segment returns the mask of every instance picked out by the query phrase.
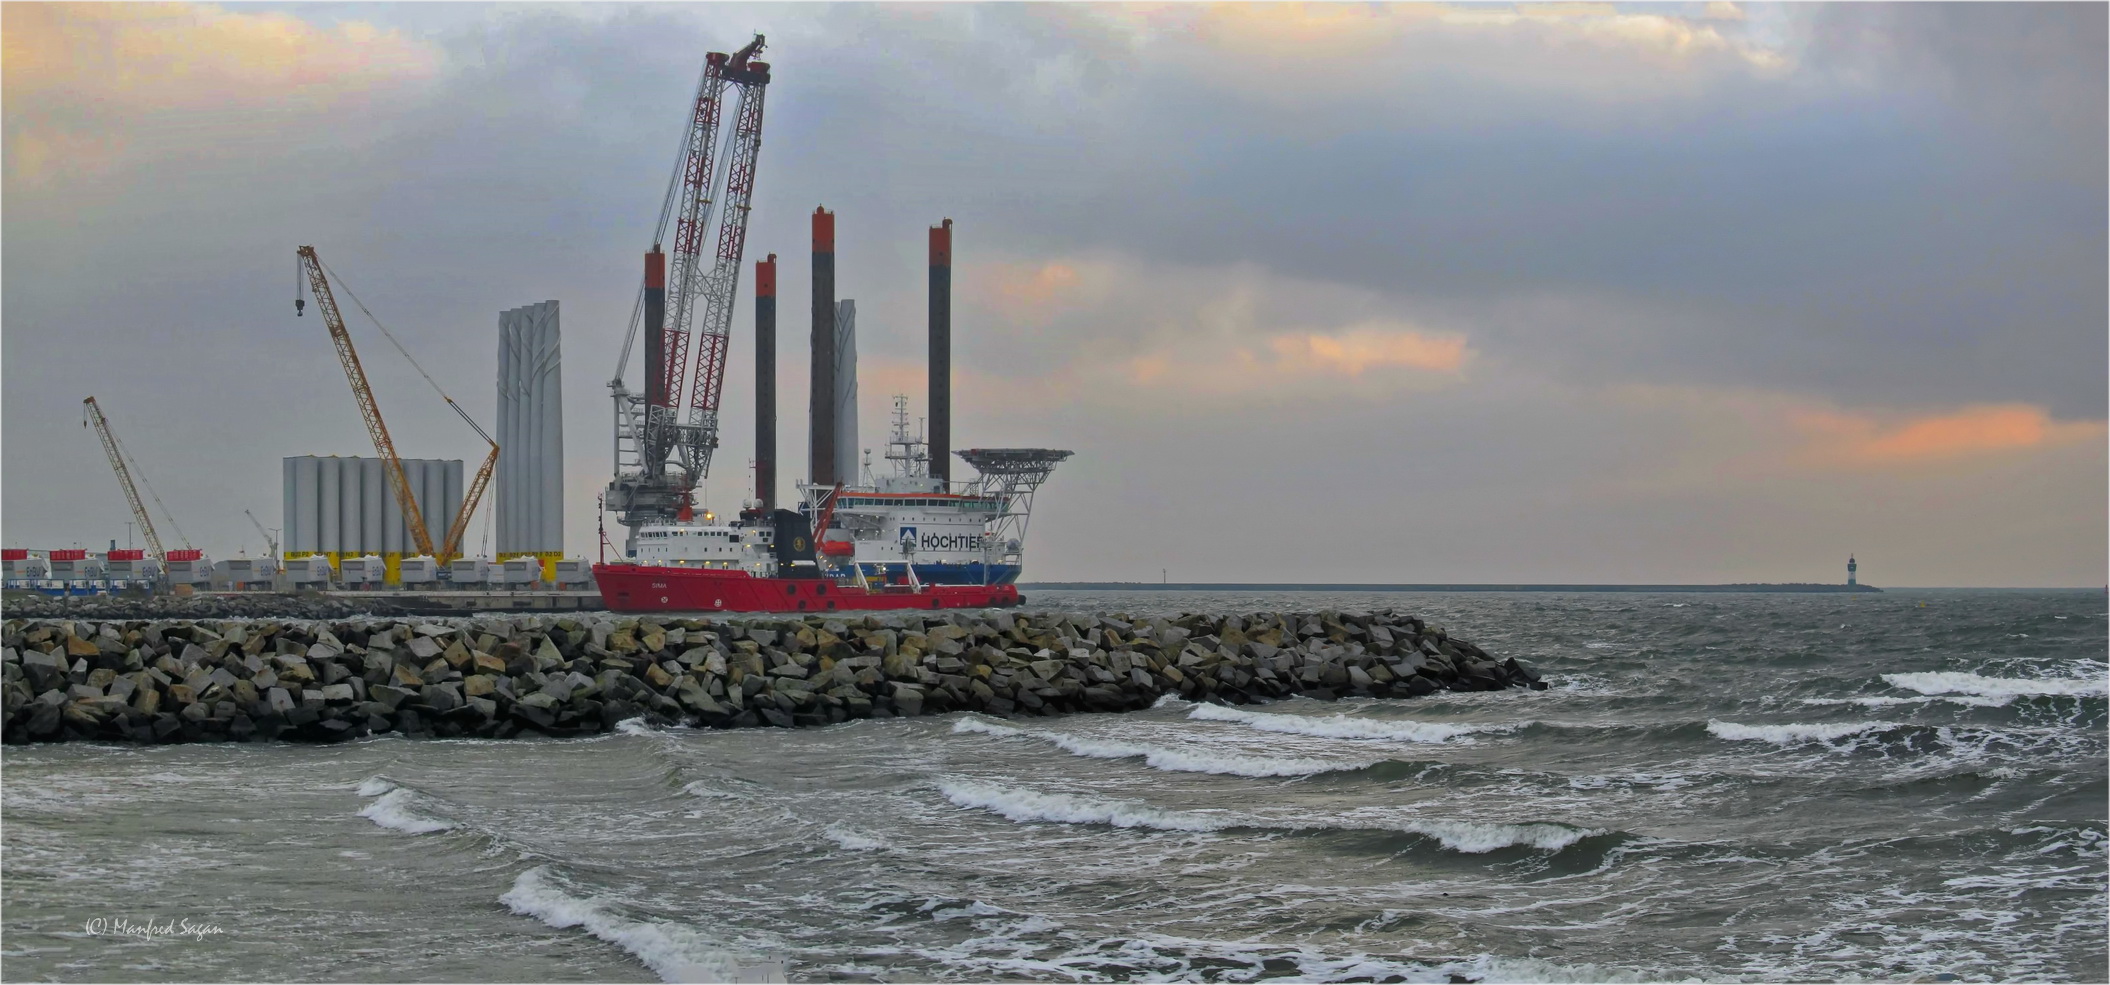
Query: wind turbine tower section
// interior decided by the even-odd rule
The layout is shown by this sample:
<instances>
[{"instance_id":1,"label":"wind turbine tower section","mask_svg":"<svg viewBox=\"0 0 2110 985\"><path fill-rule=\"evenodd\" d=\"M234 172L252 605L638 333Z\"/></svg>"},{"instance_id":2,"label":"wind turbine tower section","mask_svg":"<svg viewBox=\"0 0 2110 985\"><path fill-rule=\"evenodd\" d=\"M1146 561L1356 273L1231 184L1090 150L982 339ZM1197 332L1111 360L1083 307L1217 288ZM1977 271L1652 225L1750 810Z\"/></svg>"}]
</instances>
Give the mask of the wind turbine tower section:
<instances>
[{"instance_id":1,"label":"wind turbine tower section","mask_svg":"<svg viewBox=\"0 0 2110 985\"><path fill-rule=\"evenodd\" d=\"M497 471L496 558L500 561L530 556L540 561L541 581L555 582L555 567L563 552L563 438L559 302L552 300L500 312L499 321L498 382L498 443L501 450Z\"/></svg>"}]
</instances>

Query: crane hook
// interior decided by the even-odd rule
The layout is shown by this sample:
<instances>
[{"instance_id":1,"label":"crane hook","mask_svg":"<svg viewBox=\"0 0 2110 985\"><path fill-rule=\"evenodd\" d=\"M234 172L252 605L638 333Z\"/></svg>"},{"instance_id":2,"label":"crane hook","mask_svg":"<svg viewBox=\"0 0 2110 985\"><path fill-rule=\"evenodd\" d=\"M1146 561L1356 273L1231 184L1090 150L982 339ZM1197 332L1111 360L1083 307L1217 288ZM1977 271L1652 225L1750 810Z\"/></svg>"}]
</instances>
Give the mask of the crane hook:
<instances>
[{"instance_id":1,"label":"crane hook","mask_svg":"<svg viewBox=\"0 0 2110 985\"><path fill-rule=\"evenodd\" d=\"M296 258L296 317L304 316L304 294L302 276L302 272L298 258Z\"/></svg>"}]
</instances>

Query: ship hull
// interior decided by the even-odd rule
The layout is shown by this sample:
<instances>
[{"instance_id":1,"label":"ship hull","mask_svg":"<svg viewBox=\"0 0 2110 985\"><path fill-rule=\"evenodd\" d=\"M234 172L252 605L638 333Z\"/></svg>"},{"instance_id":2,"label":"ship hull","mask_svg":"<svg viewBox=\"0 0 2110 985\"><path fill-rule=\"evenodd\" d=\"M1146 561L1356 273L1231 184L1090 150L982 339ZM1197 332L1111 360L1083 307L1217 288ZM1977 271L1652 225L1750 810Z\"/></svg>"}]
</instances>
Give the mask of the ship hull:
<instances>
[{"instance_id":1,"label":"ship hull","mask_svg":"<svg viewBox=\"0 0 2110 985\"><path fill-rule=\"evenodd\" d=\"M1021 574L1021 567L1016 564L993 563L988 565L976 561L972 562L917 562L913 564L915 579L926 585L1001 585L1015 583ZM868 572L876 568L885 572L885 577L901 579L902 564L898 561L865 561Z\"/></svg>"},{"instance_id":2,"label":"ship hull","mask_svg":"<svg viewBox=\"0 0 2110 985\"><path fill-rule=\"evenodd\" d=\"M1015 564L990 564L985 567L983 563L976 561L961 563L916 563L915 570L917 578L927 584L940 585L1012 584L1020 576L1020 566Z\"/></svg>"},{"instance_id":3,"label":"ship hull","mask_svg":"<svg viewBox=\"0 0 2110 985\"><path fill-rule=\"evenodd\" d=\"M605 607L620 612L806 612L976 608L1017 605L1023 600L1013 584L924 586L920 591L900 586L872 590L822 579L757 578L744 571L630 564L595 564L592 569Z\"/></svg>"}]
</instances>

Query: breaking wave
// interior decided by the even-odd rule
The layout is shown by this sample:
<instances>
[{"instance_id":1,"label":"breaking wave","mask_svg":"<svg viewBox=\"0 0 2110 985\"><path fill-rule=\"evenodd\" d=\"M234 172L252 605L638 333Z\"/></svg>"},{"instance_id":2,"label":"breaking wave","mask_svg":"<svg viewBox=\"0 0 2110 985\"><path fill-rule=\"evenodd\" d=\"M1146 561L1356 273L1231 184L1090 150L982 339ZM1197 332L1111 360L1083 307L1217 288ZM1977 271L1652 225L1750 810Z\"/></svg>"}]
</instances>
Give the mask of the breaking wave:
<instances>
[{"instance_id":1,"label":"breaking wave","mask_svg":"<svg viewBox=\"0 0 2110 985\"><path fill-rule=\"evenodd\" d=\"M1165 810L1112 799L1003 786L982 782L953 779L940 782L939 789L956 806L986 810L1020 823L1104 824L1119 828L1139 828L1172 832L1211 833L1242 829L1293 831L1332 831L1395 832L1430 838L1450 850L1467 854L1481 854L1505 848L1526 847L1555 853L1584 839L1609 833L1600 829L1583 829L1552 823L1512 824L1449 820L1415 820L1390 824L1364 824L1259 818L1215 810Z\"/></svg>"},{"instance_id":2,"label":"breaking wave","mask_svg":"<svg viewBox=\"0 0 2110 985\"><path fill-rule=\"evenodd\" d=\"M1706 730L1719 738L1732 741L1761 741L1783 746L1817 743L1829 744L1843 738L1873 731L1880 731L1899 727L1898 723L1877 721L1809 724L1791 723L1776 725L1745 725L1710 719Z\"/></svg>"},{"instance_id":3,"label":"breaking wave","mask_svg":"<svg viewBox=\"0 0 2110 985\"><path fill-rule=\"evenodd\" d=\"M417 810L415 806L421 799L415 791L376 777L362 783L358 789L360 796L379 796L371 803L357 813L382 827L410 834L427 834L450 830L458 826L454 822L430 816Z\"/></svg>"},{"instance_id":4,"label":"breaking wave","mask_svg":"<svg viewBox=\"0 0 2110 985\"><path fill-rule=\"evenodd\" d=\"M2065 678L2013 679L1981 676L1973 673L1943 671L1939 672L1895 673L1881 675L1883 680L1892 686L1926 695L1969 695L1978 697L1995 706L2007 704L2020 697L2057 696L2104 696L2110 689L2110 683L2099 679Z\"/></svg>"},{"instance_id":5,"label":"breaking wave","mask_svg":"<svg viewBox=\"0 0 2110 985\"><path fill-rule=\"evenodd\" d=\"M962 718L952 727L955 733L974 733L1005 737L1022 737L1047 742L1073 754L1087 758L1104 759L1142 758L1149 767L1168 771L1234 775L1259 778L1314 775L1319 773L1363 770L1381 761L1375 759L1349 762L1296 758L1281 758L1169 748L1115 740L1082 737L1064 733L1021 729L999 725L975 718Z\"/></svg>"},{"instance_id":6,"label":"breaking wave","mask_svg":"<svg viewBox=\"0 0 2110 985\"><path fill-rule=\"evenodd\" d=\"M732 955L715 946L694 928L668 922L632 919L619 914L606 904L567 893L544 865L520 873L511 889L499 898L513 913L533 917L556 929L581 928L596 938L615 945L637 958L666 982L721 982L738 980L741 970Z\"/></svg>"},{"instance_id":7,"label":"breaking wave","mask_svg":"<svg viewBox=\"0 0 2110 985\"><path fill-rule=\"evenodd\" d=\"M886 841L840 824L831 824L822 831L823 835L842 848L850 850L876 850L890 847Z\"/></svg>"},{"instance_id":8,"label":"breaking wave","mask_svg":"<svg viewBox=\"0 0 2110 985\"><path fill-rule=\"evenodd\" d=\"M1336 715L1322 717L1258 712L1211 704L1198 704L1189 711L1188 718L1196 720L1240 723L1261 731L1339 739L1439 743L1462 738L1474 732L1491 730L1484 727L1410 721L1391 721Z\"/></svg>"}]
</instances>

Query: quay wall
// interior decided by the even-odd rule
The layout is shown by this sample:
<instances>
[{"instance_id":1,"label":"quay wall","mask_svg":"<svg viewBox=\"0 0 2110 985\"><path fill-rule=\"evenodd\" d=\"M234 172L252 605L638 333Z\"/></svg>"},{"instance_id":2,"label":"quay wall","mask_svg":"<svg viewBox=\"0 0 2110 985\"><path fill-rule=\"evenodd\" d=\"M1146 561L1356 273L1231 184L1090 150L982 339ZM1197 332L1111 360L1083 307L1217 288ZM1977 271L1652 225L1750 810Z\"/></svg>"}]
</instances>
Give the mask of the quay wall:
<instances>
[{"instance_id":1,"label":"quay wall","mask_svg":"<svg viewBox=\"0 0 2110 985\"><path fill-rule=\"evenodd\" d=\"M1409 697L1448 691L1546 687L1528 664L1499 658L1416 617L1387 610L1132 618L1095 614L967 610L958 612L736 618L498 615L453 619L110 621L11 618L0 624L6 743L78 740L153 743L278 740L328 742L387 732L416 737L568 736L609 731L624 720L721 728L818 726L850 720L973 711L1007 717L1145 709L1166 695L1235 705L1300 695L1326 700L1344 696Z\"/></svg>"}]
</instances>

